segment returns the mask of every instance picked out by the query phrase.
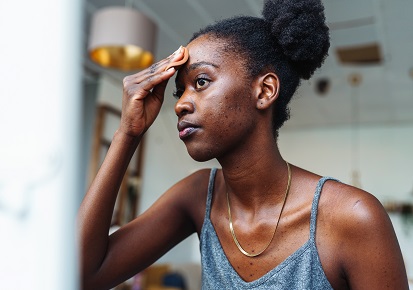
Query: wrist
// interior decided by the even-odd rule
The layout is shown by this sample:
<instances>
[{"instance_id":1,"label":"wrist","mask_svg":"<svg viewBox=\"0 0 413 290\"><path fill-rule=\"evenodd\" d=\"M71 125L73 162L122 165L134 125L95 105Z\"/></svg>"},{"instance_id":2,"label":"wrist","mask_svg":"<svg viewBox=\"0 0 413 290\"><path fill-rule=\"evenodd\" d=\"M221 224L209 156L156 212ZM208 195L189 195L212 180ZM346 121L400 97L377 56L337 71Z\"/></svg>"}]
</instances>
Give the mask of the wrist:
<instances>
[{"instance_id":1,"label":"wrist","mask_svg":"<svg viewBox=\"0 0 413 290\"><path fill-rule=\"evenodd\" d=\"M122 144L127 145L137 146L140 142L143 136L143 134L137 136L129 134L123 131L120 128L116 130L116 131L114 134L113 141L118 140L122 143Z\"/></svg>"}]
</instances>

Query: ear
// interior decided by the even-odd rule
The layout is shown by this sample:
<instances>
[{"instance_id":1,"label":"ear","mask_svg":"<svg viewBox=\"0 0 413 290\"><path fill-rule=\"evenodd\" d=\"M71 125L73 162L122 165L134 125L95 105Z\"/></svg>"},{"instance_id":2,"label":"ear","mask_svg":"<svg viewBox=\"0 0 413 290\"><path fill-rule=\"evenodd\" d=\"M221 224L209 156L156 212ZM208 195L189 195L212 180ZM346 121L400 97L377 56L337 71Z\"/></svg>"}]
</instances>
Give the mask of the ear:
<instances>
[{"instance_id":1,"label":"ear","mask_svg":"<svg viewBox=\"0 0 413 290\"><path fill-rule=\"evenodd\" d=\"M256 108L260 110L264 110L269 108L275 101L279 97L279 92L280 84L278 76L274 73L266 73L266 74L259 76L256 83Z\"/></svg>"}]
</instances>

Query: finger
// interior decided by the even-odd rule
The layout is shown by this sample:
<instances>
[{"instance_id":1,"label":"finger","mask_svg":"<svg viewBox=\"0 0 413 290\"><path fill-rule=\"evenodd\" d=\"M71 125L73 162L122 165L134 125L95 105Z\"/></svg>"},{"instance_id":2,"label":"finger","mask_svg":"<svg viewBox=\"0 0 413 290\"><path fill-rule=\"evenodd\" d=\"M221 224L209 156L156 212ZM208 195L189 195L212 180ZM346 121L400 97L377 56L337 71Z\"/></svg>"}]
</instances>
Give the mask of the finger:
<instances>
[{"instance_id":1,"label":"finger","mask_svg":"<svg viewBox=\"0 0 413 290\"><path fill-rule=\"evenodd\" d=\"M182 47L180 48L183 54L182 58L178 58L171 62L166 66L165 70L167 70L171 67L175 67L175 69L177 69L187 61L189 57L189 55L188 51L186 47Z\"/></svg>"},{"instance_id":2,"label":"finger","mask_svg":"<svg viewBox=\"0 0 413 290\"><path fill-rule=\"evenodd\" d=\"M185 51L181 48L175 52L167 58L164 59L152 65L148 68L140 72L133 75L127 76L125 77L123 81L124 87L126 87L132 84L138 84L142 82L147 78L151 78L154 75L158 73L162 72L166 70L165 68L171 65L168 64L170 64L177 63L183 61L181 60L185 57L184 52Z\"/></svg>"},{"instance_id":3,"label":"finger","mask_svg":"<svg viewBox=\"0 0 413 290\"><path fill-rule=\"evenodd\" d=\"M170 68L170 69L166 71L162 71L161 73L155 74L148 77L138 84L138 86L135 91L134 94L138 99L142 99L146 97L151 91L151 90L155 90L157 95L163 94L164 88L162 90L162 84L160 89L155 88L163 82L167 81L172 77L176 70L174 68Z\"/></svg>"},{"instance_id":4,"label":"finger","mask_svg":"<svg viewBox=\"0 0 413 290\"><path fill-rule=\"evenodd\" d=\"M188 52L186 48L181 46L181 47L168 57L152 65L141 74L134 80L138 81L142 81L142 79L145 75L150 76L159 72L168 70L169 68L173 66L175 67L180 65L187 61L188 57Z\"/></svg>"},{"instance_id":5,"label":"finger","mask_svg":"<svg viewBox=\"0 0 413 290\"><path fill-rule=\"evenodd\" d=\"M123 80L124 87L125 86L133 84L137 84L141 82L146 78L158 72L162 71L162 69L169 61L166 59L162 59L162 60L156 63L151 65L150 67L139 72L135 74L126 76Z\"/></svg>"}]
</instances>

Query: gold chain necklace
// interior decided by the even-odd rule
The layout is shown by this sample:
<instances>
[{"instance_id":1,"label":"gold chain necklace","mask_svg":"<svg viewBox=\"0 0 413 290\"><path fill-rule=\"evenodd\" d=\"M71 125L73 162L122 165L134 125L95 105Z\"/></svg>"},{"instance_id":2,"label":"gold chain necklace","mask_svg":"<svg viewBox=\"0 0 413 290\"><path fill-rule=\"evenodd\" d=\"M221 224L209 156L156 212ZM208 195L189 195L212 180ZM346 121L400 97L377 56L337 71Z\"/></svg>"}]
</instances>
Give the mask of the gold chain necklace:
<instances>
[{"instance_id":1,"label":"gold chain necklace","mask_svg":"<svg viewBox=\"0 0 413 290\"><path fill-rule=\"evenodd\" d=\"M263 250L255 254L251 254L244 250L237 239L235 233L232 222L230 205L228 191L226 193L228 209L229 221L230 232L231 232L233 239L240 252L245 255L249 257L255 257L260 255L261 254L268 248L272 241L274 237L285 205L288 194L290 189L291 181L291 172L290 167L288 162L286 162L288 173L288 179L287 186L284 198L282 207L280 211L278 219L274 231L270 240Z\"/></svg>"}]
</instances>

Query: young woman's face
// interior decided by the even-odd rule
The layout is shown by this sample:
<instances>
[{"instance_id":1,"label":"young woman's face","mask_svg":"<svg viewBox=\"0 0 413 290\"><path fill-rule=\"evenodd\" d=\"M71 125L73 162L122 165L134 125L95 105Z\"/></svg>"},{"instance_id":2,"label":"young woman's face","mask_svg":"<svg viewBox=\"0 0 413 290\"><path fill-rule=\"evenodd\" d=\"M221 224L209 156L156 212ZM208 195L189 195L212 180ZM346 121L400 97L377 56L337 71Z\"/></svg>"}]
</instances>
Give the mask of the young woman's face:
<instances>
[{"instance_id":1,"label":"young woman's face","mask_svg":"<svg viewBox=\"0 0 413 290\"><path fill-rule=\"evenodd\" d=\"M251 97L251 81L247 76L244 70L245 64L235 53L223 52L225 41L205 35L194 40L187 46L189 53L189 60L179 71L176 78L176 93L178 100L175 107L175 111L178 117L178 124L179 136L184 142L191 157L198 161L204 161L214 158L218 158L241 145L251 133L254 128L255 101Z\"/></svg>"}]
</instances>

